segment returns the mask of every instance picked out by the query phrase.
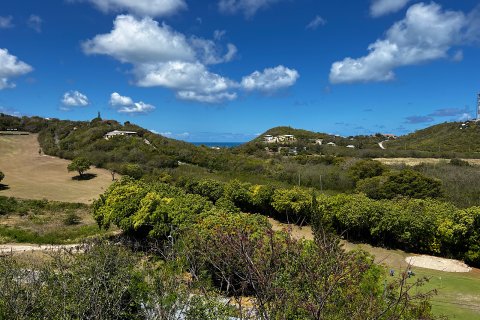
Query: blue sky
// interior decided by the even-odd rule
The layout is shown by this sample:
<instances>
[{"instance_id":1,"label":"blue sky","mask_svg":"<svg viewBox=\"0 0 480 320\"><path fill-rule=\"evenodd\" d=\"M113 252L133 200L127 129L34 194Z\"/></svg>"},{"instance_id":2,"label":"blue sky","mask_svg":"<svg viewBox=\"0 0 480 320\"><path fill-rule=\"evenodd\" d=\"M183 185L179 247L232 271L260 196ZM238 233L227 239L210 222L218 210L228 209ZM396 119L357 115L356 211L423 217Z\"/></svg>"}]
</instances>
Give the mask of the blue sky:
<instances>
[{"instance_id":1,"label":"blue sky","mask_svg":"<svg viewBox=\"0 0 480 320\"><path fill-rule=\"evenodd\" d=\"M478 1L350 0L325 1L311 0L218 0L202 1L180 0L2 0L0 4L0 112L80 120L92 119L100 111L103 118L134 122L146 128L174 138L190 141L247 141L271 127L283 125L342 135L368 134L377 132L403 134L440 122L462 120L475 116L476 93L480 91L480 8Z\"/></svg>"}]
</instances>

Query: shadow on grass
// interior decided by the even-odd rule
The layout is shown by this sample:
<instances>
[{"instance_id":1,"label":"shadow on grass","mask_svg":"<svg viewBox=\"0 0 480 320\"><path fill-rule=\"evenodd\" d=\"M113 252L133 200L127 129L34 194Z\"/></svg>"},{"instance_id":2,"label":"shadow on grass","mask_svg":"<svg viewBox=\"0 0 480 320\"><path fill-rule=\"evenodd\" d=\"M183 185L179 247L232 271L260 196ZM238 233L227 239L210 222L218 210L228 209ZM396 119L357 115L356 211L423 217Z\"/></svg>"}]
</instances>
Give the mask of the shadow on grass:
<instances>
[{"instance_id":1,"label":"shadow on grass","mask_svg":"<svg viewBox=\"0 0 480 320\"><path fill-rule=\"evenodd\" d=\"M7 185L3 184L0 183L0 191L5 190L7 190L11 188Z\"/></svg>"},{"instance_id":2,"label":"shadow on grass","mask_svg":"<svg viewBox=\"0 0 480 320\"><path fill-rule=\"evenodd\" d=\"M85 181L90 180L98 176L97 175L97 174L86 173L86 174L76 176L72 177L72 180L81 181Z\"/></svg>"}]
</instances>

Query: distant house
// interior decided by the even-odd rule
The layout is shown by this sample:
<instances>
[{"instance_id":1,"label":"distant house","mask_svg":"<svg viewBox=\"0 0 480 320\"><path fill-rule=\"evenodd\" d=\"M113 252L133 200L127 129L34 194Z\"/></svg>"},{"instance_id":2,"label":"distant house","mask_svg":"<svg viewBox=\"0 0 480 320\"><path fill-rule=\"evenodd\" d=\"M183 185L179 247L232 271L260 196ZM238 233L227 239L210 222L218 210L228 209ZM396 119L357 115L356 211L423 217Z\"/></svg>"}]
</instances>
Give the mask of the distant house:
<instances>
[{"instance_id":1,"label":"distant house","mask_svg":"<svg viewBox=\"0 0 480 320\"><path fill-rule=\"evenodd\" d=\"M355 148L355 146L353 145L347 145L346 148L356 149Z\"/></svg>"},{"instance_id":2,"label":"distant house","mask_svg":"<svg viewBox=\"0 0 480 320\"><path fill-rule=\"evenodd\" d=\"M315 144L320 145L324 144L323 143L323 139L316 139L315 142Z\"/></svg>"},{"instance_id":3,"label":"distant house","mask_svg":"<svg viewBox=\"0 0 480 320\"><path fill-rule=\"evenodd\" d=\"M106 135L105 133L104 137L107 141L108 140L113 137L118 136L132 136L137 135L137 132L129 131L125 131L115 130L110 132L109 131Z\"/></svg>"},{"instance_id":4,"label":"distant house","mask_svg":"<svg viewBox=\"0 0 480 320\"><path fill-rule=\"evenodd\" d=\"M269 135L265 135L264 134L263 139L265 143L286 143L295 142L296 140L295 136L293 135L283 135L275 136Z\"/></svg>"},{"instance_id":5,"label":"distant house","mask_svg":"<svg viewBox=\"0 0 480 320\"><path fill-rule=\"evenodd\" d=\"M336 144L334 142L330 142L326 144L329 146L336 146Z\"/></svg>"},{"instance_id":6,"label":"distant house","mask_svg":"<svg viewBox=\"0 0 480 320\"><path fill-rule=\"evenodd\" d=\"M393 134L383 134L383 136L389 139L397 139L397 136Z\"/></svg>"}]
</instances>

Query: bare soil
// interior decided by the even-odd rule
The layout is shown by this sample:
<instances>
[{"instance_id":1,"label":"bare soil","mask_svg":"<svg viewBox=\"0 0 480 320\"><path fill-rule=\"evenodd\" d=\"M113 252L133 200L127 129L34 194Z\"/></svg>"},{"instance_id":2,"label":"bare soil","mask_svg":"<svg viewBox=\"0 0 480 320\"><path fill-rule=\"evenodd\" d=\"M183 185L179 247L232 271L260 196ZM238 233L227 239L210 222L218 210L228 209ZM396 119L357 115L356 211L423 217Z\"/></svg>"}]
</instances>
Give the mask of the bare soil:
<instances>
[{"instance_id":1,"label":"bare soil","mask_svg":"<svg viewBox=\"0 0 480 320\"><path fill-rule=\"evenodd\" d=\"M448 163L451 159L429 158L378 158L374 159L387 165L395 165L404 164L408 166L414 166L425 163L426 164L431 164ZM480 159L461 159L467 161L470 165L480 166Z\"/></svg>"},{"instance_id":2,"label":"bare soil","mask_svg":"<svg viewBox=\"0 0 480 320\"><path fill-rule=\"evenodd\" d=\"M96 176L89 180L76 180L72 179L77 173L67 171L67 166L71 161L39 154L40 147L37 139L39 135L31 134L29 135L0 135L0 170L6 175L0 186L0 196L7 196L28 199L45 199L65 202L84 203L90 203L108 188L112 181L109 171L103 169L93 168L87 172Z\"/></svg>"}]
</instances>

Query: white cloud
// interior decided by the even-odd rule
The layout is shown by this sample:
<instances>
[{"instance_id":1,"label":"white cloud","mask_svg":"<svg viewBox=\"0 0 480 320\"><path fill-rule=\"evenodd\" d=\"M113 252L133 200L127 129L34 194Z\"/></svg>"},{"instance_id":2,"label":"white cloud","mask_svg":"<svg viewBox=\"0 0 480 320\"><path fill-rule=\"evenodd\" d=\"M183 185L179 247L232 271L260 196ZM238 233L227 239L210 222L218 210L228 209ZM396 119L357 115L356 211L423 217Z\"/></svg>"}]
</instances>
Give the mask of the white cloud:
<instances>
[{"instance_id":1,"label":"white cloud","mask_svg":"<svg viewBox=\"0 0 480 320\"><path fill-rule=\"evenodd\" d=\"M111 94L110 105L116 109L120 113L125 113L134 115L135 114L145 114L153 111L155 108L153 105L147 104L141 101L139 102L134 102L132 98L125 96L121 96L119 93L115 92Z\"/></svg>"},{"instance_id":2,"label":"white cloud","mask_svg":"<svg viewBox=\"0 0 480 320\"><path fill-rule=\"evenodd\" d=\"M235 90L240 89L241 85L232 80L210 71L207 66L232 61L238 52L236 46L230 43L224 48L214 41L193 36L189 38L175 31L165 24L161 25L151 18L139 19L129 15L122 15L115 18L113 30L109 33L98 35L82 44L84 52L88 55L93 54L101 54L108 55L123 63L128 63L133 66L132 73L135 78L133 82L136 86L147 87L163 87L175 91L177 99L206 103L220 103L235 100L238 96ZM218 39L223 37L224 32L218 31L213 36ZM272 87L283 87L278 85L282 79L272 79L277 82Z\"/></svg>"},{"instance_id":3,"label":"white cloud","mask_svg":"<svg viewBox=\"0 0 480 320\"><path fill-rule=\"evenodd\" d=\"M170 62L154 65L144 65L137 67L135 71L138 77L138 85L144 87L162 86L177 91L177 97L181 99L195 101L211 103L218 103L227 100L232 100L233 94L226 91L236 86L234 82L217 74L209 72L205 66L199 62L193 63L178 61L170 61Z\"/></svg>"},{"instance_id":4,"label":"white cloud","mask_svg":"<svg viewBox=\"0 0 480 320\"><path fill-rule=\"evenodd\" d=\"M180 10L185 9L187 6L184 0L87 0L96 6L100 10L106 13L111 12L125 12L125 11L142 16L155 16L153 17L170 15Z\"/></svg>"},{"instance_id":5,"label":"white cloud","mask_svg":"<svg viewBox=\"0 0 480 320\"><path fill-rule=\"evenodd\" d=\"M12 20L13 20L12 16L5 16L7 17L0 16L0 29L12 28L13 27Z\"/></svg>"},{"instance_id":6,"label":"white cloud","mask_svg":"<svg viewBox=\"0 0 480 320\"><path fill-rule=\"evenodd\" d=\"M224 13L233 14L238 12L242 12L246 17L251 17L255 15L258 10L267 8L269 5L282 1L280 0L220 0L218 5L220 12Z\"/></svg>"},{"instance_id":7,"label":"white cloud","mask_svg":"<svg viewBox=\"0 0 480 320\"><path fill-rule=\"evenodd\" d=\"M63 110L69 110L73 107L85 107L89 105L89 101L88 97L84 94L83 94L78 91L69 91L64 94L61 103L62 101L63 107L64 106Z\"/></svg>"},{"instance_id":8,"label":"white cloud","mask_svg":"<svg viewBox=\"0 0 480 320\"><path fill-rule=\"evenodd\" d=\"M232 60L235 56L238 50L235 45L231 44L232 43L227 44L227 51L223 52L222 48L218 44L211 40L201 39L203 38L192 37L190 40L192 47L196 52L199 59L205 64L218 64L228 62Z\"/></svg>"},{"instance_id":9,"label":"white cloud","mask_svg":"<svg viewBox=\"0 0 480 320\"><path fill-rule=\"evenodd\" d=\"M417 64L448 57L448 51L454 46L460 44L466 40L465 29L468 25L467 18L462 12L450 11L445 11L436 3L425 4L421 3L413 5L409 8L404 19L396 23L387 31L384 39L378 40L368 46L369 54L357 59L349 58L333 63L330 74L330 82L335 83L345 83L379 81L386 81L395 79L394 69L398 67Z\"/></svg>"},{"instance_id":10,"label":"white cloud","mask_svg":"<svg viewBox=\"0 0 480 320\"><path fill-rule=\"evenodd\" d=\"M177 59L187 61L195 61L195 53L184 35L174 31L170 27L165 24L161 25L157 22L150 18L145 18L140 20L130 15L121 15L116 17L113 29L110 33L98 35L82 44L83 49L86 54L102 54L111 56L122 62L135 64L142 63L153 63L164 62Z\"/></svg>"},{"instance_id":11,"label":"white cloud","mask_svg":"<svg viewBox=\"0 0 480 320\"><path fill-rule=\"evenodd\" d=\"M325 19L320 16L317 15L306 27L306 29L315 30L319 27L322 26L324 26L327 22Z\"/></svg>"},{"instance_id":12,"label":"white cloud","mask_svg":"<svg viewBox=\"0 0 480 320\"><path fill-rule=\"evenodd\" d=\"M43 21L41 17L37 15L32 14L27 21L27 25L32 29L36 31L37 33L41 33L42 29L42 25Z\"/></svg>"},{"instance_id":13,"label":"white cloud","mask_svg":"<svg viewBox=\"0 0 480 320\"><path fill-rule=\"evenodd\" d=\"M384 16L385 15L396 12L400 10L405 7L410 0L373 0L370 8L370 12L371 16L376 17Z\"/></svg>"},{"instance_id":14,"label":"white cloud","mask_svg":"<svg viewBox=\"0 0 480 320\"><path fill-rule=\"evenodd\" d=\"M29 73L34 69L32 67L24 62L19 60L16 56L9 54L8 49L0 49L0 90L7 88L11 88L15 87L15 84L10 82L10 78L20 76Z\"/></svg>"},{"instance_id":15,"label":"white cloud","mask_svg":"<svg viewBox=\"0 0 480 320\"><path fill-rule=\"evenodd\" d=\"M243 88L249 91L256 90L267 92L276 90L292 86L295 84L299 77L299 73L294 69L290 69L281 65L274 68L266 68L263 72L255 71L250 75L243 78L241 84Z\"/></svg>"}]
</instances>

